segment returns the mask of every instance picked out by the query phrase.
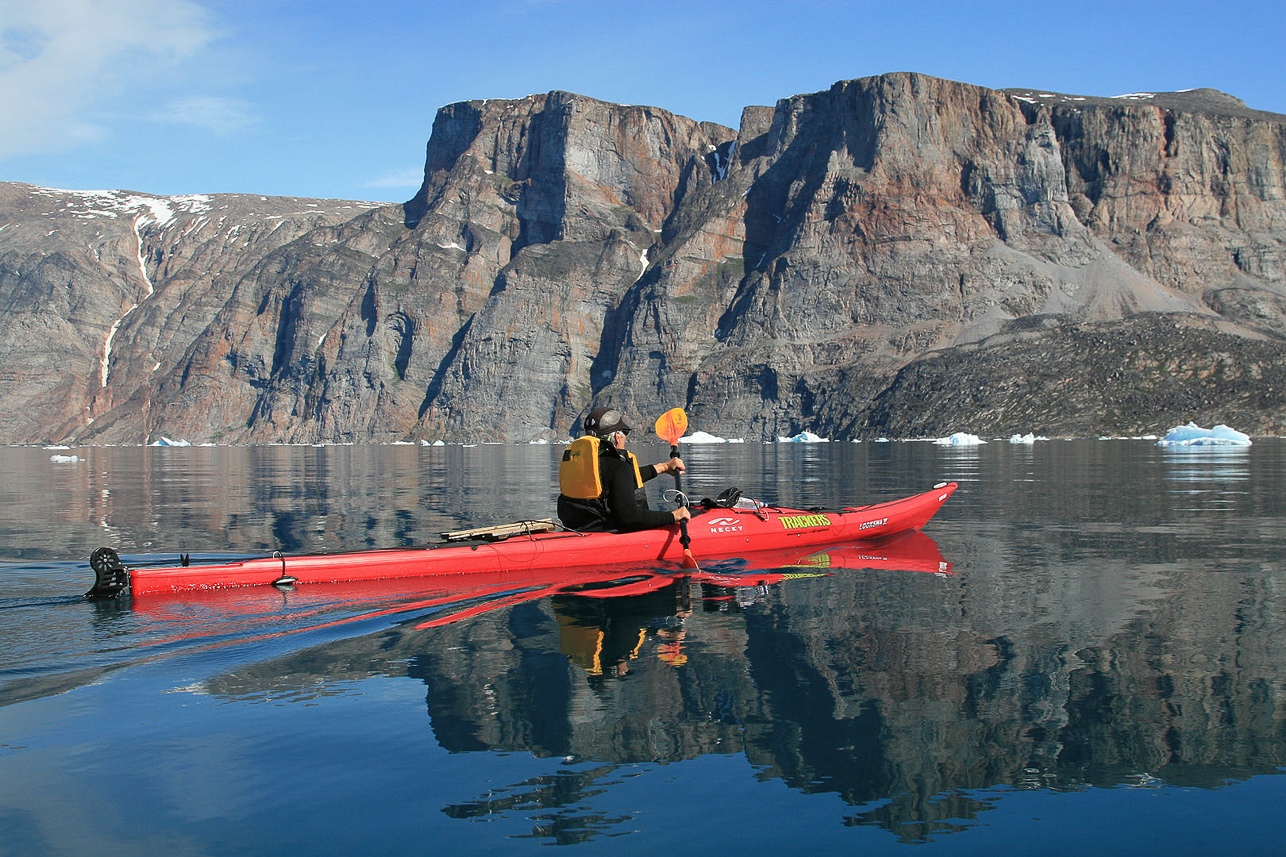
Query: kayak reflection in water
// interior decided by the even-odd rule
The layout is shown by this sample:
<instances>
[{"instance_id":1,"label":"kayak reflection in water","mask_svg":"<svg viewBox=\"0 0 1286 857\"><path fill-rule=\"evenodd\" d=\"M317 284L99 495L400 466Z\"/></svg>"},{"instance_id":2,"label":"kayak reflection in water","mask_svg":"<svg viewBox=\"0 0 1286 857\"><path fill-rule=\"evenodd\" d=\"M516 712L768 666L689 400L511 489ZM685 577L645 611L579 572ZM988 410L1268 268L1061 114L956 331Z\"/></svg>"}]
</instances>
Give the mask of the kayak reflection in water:
<instances>
[{"instance_id":1,"label":"kayak reflection in water","mask_svg":"<svg viewBox=\"0 0 1286 857\"><path fill-rule=\"evenodd\" d=\"M633 454L624 449L631 428L619 409L600 407L591 411L584 421L585 435L572 443L564 453L559 473L560 491L557 509L562 524L571 530L629 532L671 525L691 518L691 512L684 506L668 511L650 510L643 484L663 473L684 473L685 465L678 456L658 464L641 466Z\"/></svg>"}]
</instances>

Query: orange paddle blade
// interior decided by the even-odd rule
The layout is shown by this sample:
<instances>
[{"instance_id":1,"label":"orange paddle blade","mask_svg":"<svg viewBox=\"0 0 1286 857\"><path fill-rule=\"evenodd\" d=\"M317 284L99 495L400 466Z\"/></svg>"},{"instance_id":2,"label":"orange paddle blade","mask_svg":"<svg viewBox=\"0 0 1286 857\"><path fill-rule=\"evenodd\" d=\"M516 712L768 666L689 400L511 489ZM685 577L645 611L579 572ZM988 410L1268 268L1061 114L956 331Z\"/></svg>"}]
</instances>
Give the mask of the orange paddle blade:
<instances>
[{"instance_id":1,"label":"orange paddle blade","mask_svg":"<svg viewBox=\"0 0 1286 857\"><path fill-rule=\"evenodd\" d=\"M683 408L673 408L658 418L655 427L656 434L672 446L677 445L678 440L686 431L688 424L688 418Z\"/></svg>"}]
</instances>

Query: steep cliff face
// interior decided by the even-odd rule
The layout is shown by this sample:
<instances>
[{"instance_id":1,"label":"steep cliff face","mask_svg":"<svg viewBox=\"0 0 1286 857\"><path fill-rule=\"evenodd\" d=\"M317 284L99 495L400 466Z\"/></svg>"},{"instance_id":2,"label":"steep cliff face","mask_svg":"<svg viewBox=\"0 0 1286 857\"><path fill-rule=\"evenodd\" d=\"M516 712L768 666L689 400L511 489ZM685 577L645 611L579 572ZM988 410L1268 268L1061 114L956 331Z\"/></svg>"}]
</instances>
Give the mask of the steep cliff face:
<instances>
[{"instance_id":1,"label":"steep cliff face","mask_svg":"<svg viewBox=\"0 0 1286 857\"><path fill-rule=\"evenodd\" d=\"M916 75L894 75L838 84L829 91L782 101L773 112L744 123L717 210L688 241L677 241L673 254L682 261L661 272L648 299L665 305L711 284L697 305L710 311L704 319L686 313L680 365L691 373L693 407L699 420L768 436L810 428L832 435L862 430L870 402L901 366L927 351L977 342L1018 318L1054 313L1087 320L1114 320L1139 311L1208 313L1198 301L1133 270L1078 219L1069 203L1059 144L1047 114L1026 115L1016 100L1001 93ZM625 386L638 391L652 368L637 352L624 360L634 371ZM631 331L653 353L666 354L661 329ZM738 226L731 249L719 256L708 249L732 226ZM700 261L732 273L721 278L702 272ZM660 401L644 400L639 408L658 408Z\"/></svg>"},{"instance_id":2,"label":"steep cliff face","mask_svg":"<svg viewBox=\"0 0 1286 857\"><path fill-rule=\"evenodd\" d=\"M626 305L631 289L648 268L660 233L693 185L711 181L709 157L733 132L649 108L614 106L559 92L516 102L472 103L445 108L438 116L428 154L425 186L407 209L415 224L414 247L447 255L448 264L430 279L407 272L408 294L437 290L443 278L469 290L455 300L454 318L442 309L424 316L443 326L445 336L431 347L427 389L419 406L418 434L528 439L565 436L576 416L586 410L600 379L614 370L619 318L639 310Z\"/></svg>"},{"instance_id":3,"label":"steep cliff face","mask_svg":"<svg viewBox=\"0 0 1286 857\"><path fill-rule=\"evenodd\" d=\"M1067 434L1155 431L1175 421L1247 419L1258 432L1286 431L1286 392L1269 382L1239 392L1211 383L1230 355L1252 348L1257 366L1281 365L1286 349L1286 121L1209 90L1106 100L1017 90L1003 92L912 74L890 74L746 109L738 131L644 107L614 105L567 93L451 105L439 111L427 149L424 185L405 206L221 196L164 198L119 193L91 195L0 184L0 436L11 441L139 442L161 434L227 442L562 438L592 403L614 402L643 420L678 404L706 431L754 439L809 430L832 437L1028 430ZM1033 364L1046 376L1098 390L1123 370L1078 346L1091 330L1118 344L1185 354L1180 377L1166 360L1127 360L1137 391L1125 408L1109 397L1041 398L1042 414L1008 400Z\"/></svg>"},{"instance_id":4,"label":"steep cliff face","mask_svg":"<svg viewBox=\"0 0 1286 857\"><path fill-rule=\"evenodd\" d=\"M1280 337L1282 333L1280 310L1286 278L1283 230L1286 224L1286 133L1283 119L1248 110L1239 100L1207 89L1186 93L1133 96L1127 104L1096 102L1092 110L1064 96L1044 98L1064 151L1071 202L1079 217L1131 266L1158 281L1188 292L1225 316Z\"/></svg>"},{"instance_id":5,"label":"steep cliff face","mask_svg":"<svg viewBox=\"0 0 1286 857\"><path fill-rule=\"evenodd\" d=\"M62 191L0 183L0 437L9 443L79 439L141 443L158 426L181 433L186 426L200 427L193 437L216 438L227 424L185 410L186 401L165 398L167 384L192 394L189 352L197 342L246 338L247 331L212 328L242 279L253 274L260 260L324 225L348 221L369 204L235 195L164 197L116 191ZM223 392L229 411L244 405L230 389Z\"/></svg>"}]
</instances>

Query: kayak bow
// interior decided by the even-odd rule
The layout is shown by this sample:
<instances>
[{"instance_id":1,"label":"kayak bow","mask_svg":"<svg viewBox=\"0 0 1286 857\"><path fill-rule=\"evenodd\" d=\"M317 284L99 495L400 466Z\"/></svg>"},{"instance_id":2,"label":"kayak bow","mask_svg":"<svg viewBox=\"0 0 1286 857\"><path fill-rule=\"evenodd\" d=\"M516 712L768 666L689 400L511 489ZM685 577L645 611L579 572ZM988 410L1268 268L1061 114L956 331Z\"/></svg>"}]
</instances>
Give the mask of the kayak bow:
<instances>
[{"instance_id":1,"label":"kayak bow","mask_svg":"<svg viewBox=\"0 0 1286 857\"><path fill-rule=\"evenodd\" d=\"M315 555L286 556L277 551L270 557L206 564L188 561L187 555L177 567L126 566L112 548L99 548L90 559L97 581L86 597L114 597L127 589L132 596L233 587L365 581L491 573L525 573L548 569L600 568L635 565L682 565L685 556L678 525L624 534L552 531L534 521L462 533L481 537L447 540L427 547ZM771 507L696 509L688 527L708 558L740 557L763 551L778 551L875 539L923 527L957 488L956 483L942 483L927 492L888 502L830 510ZM509 533L502 536L486 535L490 529Z\"/></svg>"}]
</instances>

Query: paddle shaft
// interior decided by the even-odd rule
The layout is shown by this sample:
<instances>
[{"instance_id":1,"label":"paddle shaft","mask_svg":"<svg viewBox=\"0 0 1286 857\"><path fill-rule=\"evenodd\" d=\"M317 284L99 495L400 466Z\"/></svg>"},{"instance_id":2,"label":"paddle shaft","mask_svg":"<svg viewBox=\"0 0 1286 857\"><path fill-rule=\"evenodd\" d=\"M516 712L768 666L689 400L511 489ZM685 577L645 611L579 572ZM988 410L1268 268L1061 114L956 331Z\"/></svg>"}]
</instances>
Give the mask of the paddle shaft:
<instances>
[{"instance_id":1,"label":"paddle shaft","mask_svg":"<svg viewBox=\"0 0 1286 857\"><path fill-rule=\"evenodd\" d=\"M686 519L680 521L681 536L680 540L685 552L690 551L690 538ZM673 471L673 474L677 491L682 493L681 480L681 475L677 469ZM672 444L670 450L671 460L677 458L679 451L676 444Z\"/></svg>"},{"instance_id":2,"label":"paddle shaft","mask_svg":"<svg viewBox=\"0 0 1286 857\"><path fill-rule=\"evenodd\" d=\"M671 460L678 458L678 442L687 428L688 423L687 416L682 408L673 408L658 418L655 428L657 435L669 443ZM680 519L680 541L683 548L683 567L699 570L699 566L690 549L691 540L686 519ZM677 469L672 471L674 475L676 490L682 496L681 476Z\"/></svg>"}]
</instances>

